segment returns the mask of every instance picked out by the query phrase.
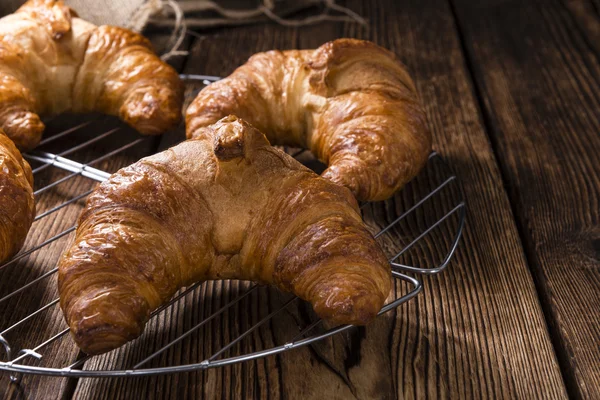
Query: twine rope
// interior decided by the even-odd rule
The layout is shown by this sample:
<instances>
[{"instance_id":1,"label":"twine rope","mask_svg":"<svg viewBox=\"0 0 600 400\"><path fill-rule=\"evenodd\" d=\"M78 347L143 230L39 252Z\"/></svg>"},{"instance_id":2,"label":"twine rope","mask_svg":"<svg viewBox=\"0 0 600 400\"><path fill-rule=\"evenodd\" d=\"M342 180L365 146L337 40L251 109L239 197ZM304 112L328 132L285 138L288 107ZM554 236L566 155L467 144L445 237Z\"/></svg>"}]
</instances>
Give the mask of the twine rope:
<instances>
[{"instance_id":1,"label":"twine rope","mask_svg":"<svg viewBox=\"0 0 600 400\"><path fill-rule=\"evenodd\" d=\"M304 26L326 21L356 22L362 25L367 25L367 21L355 12L338 4L333 0L314 0L314 4L323 4L324 8L319 15L310 16L299 20L286 18L278 15L274 12L275 6L274 0L264 0L257 8L249 10L233 10L225 9L215 2L210 0L195 2L189 2L179 3L174 0L148 0L134 12L127 28L140 32L150 18L157 15L174 16L174 21L161 21L160 25L172 27L172 32L165 52L161 55L161 59L165 61L175 56L183 56L189 53L179 49L188 31L188 22L197 27L214 25L220 21L224 22L232 20L242 22L257 22L256 18L263 16L283 26L296 27ZM204 20L195 18L186 21L185 13L196 13L204 11L213 11L225 18L221 19L208 19ZM329 11L335 11L343 15L331 15Z\"/></svg>"},{"instance_id":2,"label":"twine rope","mask_svg":"<svg viewBox=\"0 0 600 400\"><path fill-rule=\"evenodd\" d=\"M164 13L167 7L171 9L175 17L174 26L167 45L167 51L162 54L160 58L165 61L175 56L184 56L189 53L186 51L178 50L184 40L187 30L187 26L182 9L177 1L171 0L148 0L134 12L126 28L130 29L138 33L142 31L146 23L151 16Z\"/></svg>"}]
</instances>

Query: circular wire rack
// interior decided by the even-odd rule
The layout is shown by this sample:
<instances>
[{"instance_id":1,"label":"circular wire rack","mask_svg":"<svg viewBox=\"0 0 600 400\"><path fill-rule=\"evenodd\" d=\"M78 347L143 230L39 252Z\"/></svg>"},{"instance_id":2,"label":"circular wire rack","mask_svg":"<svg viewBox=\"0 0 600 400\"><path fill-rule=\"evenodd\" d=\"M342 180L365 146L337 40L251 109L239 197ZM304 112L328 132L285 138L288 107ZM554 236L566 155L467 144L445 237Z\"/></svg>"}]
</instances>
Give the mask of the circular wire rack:
<instances>
[{"instance_id":1,"label":"circular wire rack","mask_svg":"<svg viewBox=\"0 0 600 400\"><path fill-rule=\"evenodd\" d=\"M65 365L39 365L54 354L45 352L58 342L69 342L61 346L77 349L62 318L52 323L60 325L58 332L33 343L16 343L14 338L35 337L21 333L36 329L34 322L46 317L56 320L59 299L55 298L22 316L18 314L18 298L55 285L57 269L55 261L51 268L18 287L11 286L8 292L0 292L0 305L7 322L0 329L0 342L4 350L4 358L0 363L0 371L8 371L12 381L18 381L23 373L69 377L104 377L166 374L220 367L281 353L312 344L353 328L349 325L329 326L316 316L310 307L294 296L250 282L236 281L228 287L227 301L187 324L164 340L157 340L164 330L160 326L149 333L147 328L142 337L106 355L92 357L73 350L74 358ZM390 255L392 274L396 284L392 294L379 313L384 314L413 299L423 288L422 277L439 273L445 269L455 252L465 224L466 205L457 178L439 154L433 152L424 171L415 180L426 179L427 192L413 190L414 180L402 190L404 201L398 206L387 201L379 204L384 210L390 207L400 208L389 223L381 224L367 209L378 206L367 202L361 205L365 222ZM58 169L66 175L48 182L41 180L42 186L35 190L36 201L42 193L49 192L75 178L89 180L89 189L68 197L60 196L35 217L36 222L69 207L80 207L93 189L94 182L105 181L111 174L98 167L132 149L146 145L152 138L139 137L121 123L113 119L114 128L87 137L81 134L94 125L95 120L87 117L86 121L56 132L42 141L36 150L23 156L32 163L36 184L42 171ZM215 324L228 325L224 320L245 302L267 303L256 318L245 317L246 323L238 323L232 337L228 341L220 337L218 346L198 353L197 361L164 365L165 353L181 350L184 341L189 346ZM204 300L207 282L200 282L181 290L170 301L151 313L149 324L161 318L173 326L176 315L187 313L190 299ZM0 266L0 274L14 267L27 268L32 255L46 251L58 242L64 249L76 228L75 221L66 221L70 226L26 249ZM240 350L240 343L263 329L269 329L285 312L293 316L289 336L278 343L266 343L245 351ZM404 261L409 253L421 245L443 247L441 260L426 260L425 266L409 265ZM425 204L435 201L436 197L446 199L435 203L445 205L434 218L423 218ZM288 153L312 167L317 164L307 151L285 148ZM180 75L185 80L206 85L220 78L201 75ZM403 232L403 243L395 243L383 238L393 232ZM95 157L84 161L76 161L76 153L91 150ZM110 354L116 352L127 361L114 363ZM119 144L117 148L108 149L99 145L103 142ZM187 98L193 98L196 92L188 89ZM422 263L422 252L412 259ZM97 357L105 357L105 362L93 363ZM148 347L148 339L158 343ZM41 151L52 146L55 151ZM242 319L237 309L235 316ZM427 173L434 168L435 174Z\"/></svg>"}]
</instances>

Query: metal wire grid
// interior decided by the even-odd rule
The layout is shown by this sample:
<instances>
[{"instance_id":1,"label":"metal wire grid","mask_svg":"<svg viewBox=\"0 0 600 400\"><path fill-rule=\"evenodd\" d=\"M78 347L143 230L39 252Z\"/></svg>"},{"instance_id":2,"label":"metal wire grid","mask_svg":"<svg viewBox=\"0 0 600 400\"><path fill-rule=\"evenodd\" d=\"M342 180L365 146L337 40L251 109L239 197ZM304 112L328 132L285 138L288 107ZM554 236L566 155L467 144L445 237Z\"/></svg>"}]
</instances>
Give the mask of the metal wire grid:
<instances>
[{"instance_id":1,"label":"metal wire grid","mask_svg":"<svg viewBox=\"0 0 600 400\"><path fill-rule=\"evenodd\" d=\"M233 340L199 363L151 368L142 368L149 362L189 336L236 304L242 301L259 287L253 283L247 290L130 368L118 370L89 370L79 369L92 357L86 356L63 368L52 368L21 364L29 357L39 360L43 358L42 351L53 342L69 337L67 328L34 346L20 349L13 359L13 349L6 336L9 332L29 322L35 317L57 306L60 299L55 299L18 321L0 331L0 342L4 348L7 361L0 361L0 370L11 372L11 380L18 381L21 373L61 376L88 377L128 376L152 375L181 372L218 367L280 353L313 343L352 328L348 325L339 326L308 336L322 321L317 319L299 331L297 335L282 345L249 353L223 358L218 358L253 332L279 314L298 299L293 297L261 319ZM379 315L387 312L410 300L422 290L422 282L418 278L402 273L407 272L422 275L436 274L446 268L456 249L464 227L466 206L462 196L454 206L390 259L393 277L412 286L410 291L394 299L382 308ZM82 176L101 183L111 175L93 166L140 144L148 138L139 138L86 163L81 163L71 160L68 156L116 133L121 128L115 128L57 154L40 151L24 155L28 159L43 164L33 170L34 174L51 167L59 168L71 173L35 191L36 196L78 176ZM444 259L436 266L424 268L401 264L397 260L453 215L458 215L455 231ZM430 155L430 161L437 158L448 171L448 176L445 180L374 236L378 238L395 227L424 204L457 180L439 155L435 152ZM0 266L0 271L76 230L73 225L30 249L23 251ZM50 277L58 271L56 267L0 298L0 305L10 298L31 288L36 284ZM154 318L200 287L201 281L182 291L167 303L152 313L150 319ZM36 216L35 221L40 220L57 211L88 196L93 190L87 190ZM87 121L44 140L39 144L42 146L72 134L90 125L93 121ZM206 85L220 78L201 75L182 75L182 79L199 81ZM293 156L298 157L304 151L297 151Z\"/></svg>"}]
</instances>

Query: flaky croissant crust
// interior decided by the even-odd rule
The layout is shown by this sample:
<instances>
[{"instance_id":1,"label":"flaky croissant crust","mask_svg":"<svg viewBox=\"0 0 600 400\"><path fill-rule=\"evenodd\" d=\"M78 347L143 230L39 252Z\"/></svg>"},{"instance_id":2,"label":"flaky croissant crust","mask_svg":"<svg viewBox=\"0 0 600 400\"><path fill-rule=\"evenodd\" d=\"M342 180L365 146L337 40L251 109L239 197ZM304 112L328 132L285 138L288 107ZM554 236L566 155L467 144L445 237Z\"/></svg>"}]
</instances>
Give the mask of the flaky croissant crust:
<instances>
[{"instance_id":1,"label":"flaky croissant crust","mask_svg":"<svg viewBox=\"0 0 600 400\"><path fill-rule=\"evenodd\" d=\"M323 176L350 189L359 200L385 200L416 175L425 163L431 149L431 137L426 125L425 113L420 104L414 84L406 70L392 53L370 42L351 39L338 39L313 50L270 51L256 54L227 78L212 84L202 90L186 112L186 118L188 137L197 137L204 131L198 130L229 114L234 114L248 121L265 133L272 143L309 148L322 162L329 164Z\"/></svg>"},{"instance_id":2,"label":"flaky croissant crust","mask_svg":"<svg viewBox=\"0 0 600 400\"><path fill-rule=\"evenodd\" d=\"M143 134L158 134L174 126L180 120L183 95L183 87L176 71L157 57L153 52L149 41L142 36L122 28L110 26L96 26L77 17L76 13L59 0L30 0L14 13L0 19L0 125L20 149L31 149L39 142L44 128L39 116L61 113L65 111L82 112L96 111L117 116Z\"/></svg>"},{"instance_id":3,"label":"flaky croissant crust","mask_svg":"<svg viewBox=\"0 0 600 400\"><path fill-rule=\"evenodd\" d=\"M11 141L0 128L0 264L15 254L22 246L35 215L35 205L33 191L33 178L31 169L27 161L23 159L20 153Z\"/></svg>"},{"instance_id":4,"label":"flaky croissant crust","mask_svg":"<svg viewBox=\"0 0 600 400\"><path fill-rule=\"evenodd\" d=\"M232 115L203 130L200 139L189 140L166 151L144 159L116 173L90 196L80 218L75 240L59 262L59 287L61 307L75 340L83 351L93 354L108 351L140 335L151 312L165 302L180 288L197 281L212 279L240 279L272 284L311 302L318 315L336 323L365 324L376 316L390 291L390 267L380 248L363 225L356 201L347 189L321 178L289 156L271 146L263 134Z\"/></svg>"}]
</instances>

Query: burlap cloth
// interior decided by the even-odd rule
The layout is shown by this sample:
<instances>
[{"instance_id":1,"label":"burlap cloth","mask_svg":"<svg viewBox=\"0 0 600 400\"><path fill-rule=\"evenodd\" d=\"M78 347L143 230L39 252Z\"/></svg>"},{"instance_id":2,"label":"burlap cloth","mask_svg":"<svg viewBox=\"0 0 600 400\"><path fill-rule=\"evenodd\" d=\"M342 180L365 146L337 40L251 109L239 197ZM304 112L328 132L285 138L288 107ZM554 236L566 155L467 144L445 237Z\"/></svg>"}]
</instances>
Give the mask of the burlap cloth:
<instances>
[{"instance_id":1,"label":"burlap cloth","mask_svg":"<svg viewBox=\"0 0 600 400\"><path fill-rule=\"evenodd\" d=\"M183 22L188 28L195 29L225 25L238 25L270 21L284 25L297 26L331 20L346 20L364 23L361 17L349 10L336 4L334 0L176 0L64 0L83 18L97 24L108 24L121 26L140 31L147 25L175 29ZM0 0L0 15L11 13L19 7L26 0ZM305 10L300 17L293 17L301 10ZM176 16L180 11L182 17L179 22Z\"/></svg>"}]
</instances>

